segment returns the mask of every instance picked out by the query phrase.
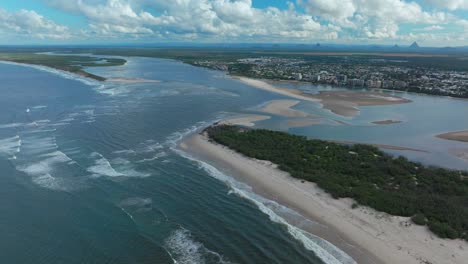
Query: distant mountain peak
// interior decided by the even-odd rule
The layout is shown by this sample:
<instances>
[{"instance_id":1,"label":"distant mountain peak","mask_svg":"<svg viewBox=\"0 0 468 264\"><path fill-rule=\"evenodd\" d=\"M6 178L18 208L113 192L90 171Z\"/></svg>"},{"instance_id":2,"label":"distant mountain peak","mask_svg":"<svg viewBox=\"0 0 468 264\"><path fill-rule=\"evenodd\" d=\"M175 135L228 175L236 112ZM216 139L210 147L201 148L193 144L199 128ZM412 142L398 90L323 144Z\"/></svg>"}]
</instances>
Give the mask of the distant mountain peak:
<instances>
[{"instance_id":1,"label":"distant mountain peak","mask_svg":"<svg viewBox=\"0 0 468 264\"><path fill-rule=\"evenodd\" d=\"M420 47L417 42L413 42L410 46L410 48L419 48Z\"/></svg>"}]
</instances>

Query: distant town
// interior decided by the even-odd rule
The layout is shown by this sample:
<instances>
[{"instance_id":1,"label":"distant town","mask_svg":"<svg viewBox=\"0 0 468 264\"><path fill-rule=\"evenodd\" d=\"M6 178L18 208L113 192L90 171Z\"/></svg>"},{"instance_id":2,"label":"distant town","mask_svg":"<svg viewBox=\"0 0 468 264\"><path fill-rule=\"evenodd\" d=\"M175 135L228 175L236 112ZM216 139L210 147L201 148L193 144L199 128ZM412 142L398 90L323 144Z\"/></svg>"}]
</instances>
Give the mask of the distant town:
<instances>
[{"instance_id":1,"label":"distant town","mask_svg":"<svg viewBox=\"0 0 468 264\"><path fill-rule=\"evenodd\" d=\"M468 75L466 71L447 70L421 66L406 65L408 61L400 59L380 58L357 61L346 57L338 59L334 58L322 61L308 61L300 59L285 57L259 56L238 59L230 62L215 60L198 60L191 63L196 65L229 72L231 74L258 78L280 80L292 80L332 86L354 88L388 89L457 97L468 97Z\"/></svg>"}]
</instances>

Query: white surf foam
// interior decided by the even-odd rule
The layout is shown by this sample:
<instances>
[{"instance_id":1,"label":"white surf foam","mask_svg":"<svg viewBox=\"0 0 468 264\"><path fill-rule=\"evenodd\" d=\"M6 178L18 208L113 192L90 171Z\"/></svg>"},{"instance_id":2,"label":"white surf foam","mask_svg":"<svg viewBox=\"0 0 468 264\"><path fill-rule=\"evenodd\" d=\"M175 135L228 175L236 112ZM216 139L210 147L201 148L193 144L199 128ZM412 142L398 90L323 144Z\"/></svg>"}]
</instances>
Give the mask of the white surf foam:
<instances>
[{"instance_id":1,"label":"white surf foam","mask_svg":"<svg viewBox=\"0 0 468 264\"><path fill-rule=\"evenodd\" d=\"M146 158L138 161L136 162L141 163L157 160L159 159L167 156L167 153L163 151L161 152L160 152L155 155L151 158Z\"/></svg>"},{"instance_id":2,"label":"white surf foam","mask_svg":"<svg viewBox=\"0 0 468 264\"><path fill-rule=\"evenodd\" d=\"M8 138L0 139L0 155L6 156L10 158L16 159L16 154L20 152L22 144L21 138L17 135L16 136Z\"/></svg>"},{"instance_id":3,"label":"white surf foam","mask_svg":"<svg viewBox=\"0 0 468 264\"><path fill-rule=\"evenodd\" d=\"M0 129L14 128L21 127L25 125L24 123L11 123L9 124L0 124Z\"/></svg>"},{"instance_id":4,"label":"white surf foam","mask_svg":"<svg viewBox=\"0 0 468 264\"><path fill-rule=\"evenodd\" d=\"M31 107L31 109L43 109L48 107L45 105L39 105Z\"/></svg>"},{"instance_id":5,"label":"white surf foam","mask_svg":"<svg viewBox=\"0 0 468 264\"><path fill-rule=\"evenodd\" d=\"M198 264L205 263L207 257L213 258L217 259L216 263L231 263L223 259L223 257L219 254L206 248L201 242L196 241L188 230L182 228L176 230L166 239L165 244L169 250L172 258L179 264Z\"/></svg>"},{"instance_id":6,"label":"white surf foam","mask_svg":"<svg viewBox=\"0 0 468 264\"><path fill-rule=\"evenodd\" d=\"M134 169L133 164L129 161L123 158L119 158L112 160L113 164L102 155L99 153L95 152L91 154L91 158L95 158L95 165L88 167L87 171L93 173L92 177L99 177L103 176L108 177L147 177L151 175L147 173L140 172Z\"/></svg>"},{"instance_id":7,"label":"white surf foam","mask_svg":"<svg viewBox=\"0 0 468 264\"><path fill-rule=\"evenodd\" d=\"M271 221L284 225L293 238L301 242L306 249L312 251L323 261L328 264L356 264L356 262L347 254L332 244L308 232L290 224L273 210L272 207L280 208L284 206L272 201L264 198L252 192L251 187L243 183L237 181L233 178L228 176L217 169L213 166L203 161L197 159L185 152L179 149L174 149L179 155L195 162L211 176L227 184L231 188L232 192L243 198L251 201L264 213L269 217Z\"/></svg>"},{"instance_id":8,"label":"white surf foam","mask_svg":"<svg viewBox=\"0 0 468 264\"><path fill-rule=\"evenodd\" d=\"M55 151L45 154L39 156L41 159L35 162L27 163L22 165L18 165L16 169L23 172L32 177L32 181L42 187L55 190L69 190L71 187L64 178L53 177L53 173L57 166L69 164L73 160L64 153L60 151Z\"/></svg>"},{"instance_id":9,"label":"white surf foam","mask_svg":"<svg viewBox=\"0 0 468 264\"><path fill-rule=\"evenodd\" d=\"M115 170L107 159L99 153L95 152L94 151L91 155L92 158L98 158L95 160L95 164L96 165L90 166L87 170L95 175L92 176L100 177L98 176L119 177L126 176L121 173L120 173Z\"/></svg>"},{"instance_id":10,"label":"white surf foam","mask_svg":"<svg viewBox=\"0 0 468 264\"><path fill-rule=\"evenodd\" d=\"M29 64L12 62L6 61L0 61L0 63L5 64L11 65L20 66L36 69L41 71L46 72L71 80L82 82L82 83L90 86L94 86L99 85L99 82L92 79L86 78L79 75L64 71L44 66L38 65Z\"/></svg>"}]
</instances>

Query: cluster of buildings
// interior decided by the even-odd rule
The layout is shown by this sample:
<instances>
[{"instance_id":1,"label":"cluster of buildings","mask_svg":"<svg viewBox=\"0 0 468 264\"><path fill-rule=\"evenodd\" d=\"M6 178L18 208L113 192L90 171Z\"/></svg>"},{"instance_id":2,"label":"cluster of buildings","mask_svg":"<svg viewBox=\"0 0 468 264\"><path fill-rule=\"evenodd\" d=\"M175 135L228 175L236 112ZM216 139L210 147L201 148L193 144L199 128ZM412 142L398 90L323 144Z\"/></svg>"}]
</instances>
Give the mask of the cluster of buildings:
<instances>
[{"instance_id":1,"label":"cluster of buildings","mask_svg":"<svg viewBox=\"0 0 468 264\"><path fill-rule=\"evenodd\" d=\"M197 62L198 65L229 72L235 74L258 78L292 80L354 88L374 88L404 90L415 92L463 97L468 97L468 74L464 72L424 69L406 66L404 61L399 61L398 65L369 61L359 63L333 60L321 61L306 61L293 58L273 57L259 57L255 58L245 58L230 62L212 61Z\"/></svg>"}]
</instances>

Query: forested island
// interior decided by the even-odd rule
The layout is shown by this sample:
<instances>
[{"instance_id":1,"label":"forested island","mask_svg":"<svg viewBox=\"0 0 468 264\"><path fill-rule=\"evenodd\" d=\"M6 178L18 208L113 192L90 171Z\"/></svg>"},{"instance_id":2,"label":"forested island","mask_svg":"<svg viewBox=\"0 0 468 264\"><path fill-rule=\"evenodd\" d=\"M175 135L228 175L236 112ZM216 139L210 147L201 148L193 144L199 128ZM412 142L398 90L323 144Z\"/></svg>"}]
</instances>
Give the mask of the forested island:
<instances>
[{"instance_id":1,"label":"forested island","mask_svg":"<svg viewBox=\"0 0 468 264\"><path fill-rule=\"evenodd\" d=\"M246 156L261 160L267 160L277 164L279 169L288 172L293 177L315 183L335 198L353 198L356 202L353 207L364 205L389 214L410 217L415 224L422 225L427 225L429 229L440 237L453 239L457 238L468 239L468 172L426 166L410 161L403 157L395 157L385 153L373 146L356 144L352 145L346 145L317 140L291 134L261 129L248 129L235 126L218 125L209 127L205 131L208 135L210 140L225 146Z\"/></svg>"}]
</instances>

